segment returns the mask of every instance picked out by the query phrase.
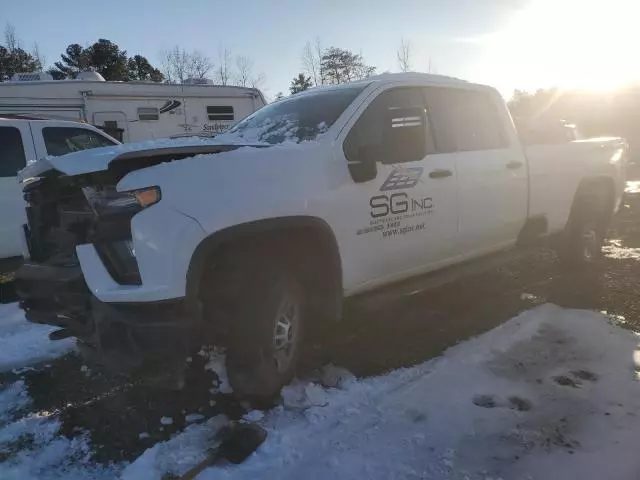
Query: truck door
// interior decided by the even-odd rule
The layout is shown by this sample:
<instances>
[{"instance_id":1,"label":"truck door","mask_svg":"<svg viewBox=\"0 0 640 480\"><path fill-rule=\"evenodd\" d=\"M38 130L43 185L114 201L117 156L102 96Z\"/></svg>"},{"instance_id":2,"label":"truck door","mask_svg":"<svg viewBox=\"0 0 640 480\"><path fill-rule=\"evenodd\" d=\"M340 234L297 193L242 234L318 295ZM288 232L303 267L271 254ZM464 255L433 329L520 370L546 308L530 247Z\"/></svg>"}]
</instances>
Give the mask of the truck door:
<instances>
[{"instance_id":1,"label":"truck door","mask_svg":"<svg viewBox=\"0 0 640 480\"><path fill-rule=\"evenodd\" d=\"M350 128L343 145L344 162L352 161L355 156L365 155L376 164L377 174L375 179L360 183L356 182L334 197L340 216L348 223L342 229L349 238L345 243L348 264L345 269L345 284L374 285L407 276L445 261L454 255L457 230L456 180L450 159L436 155L421 88L417 87L398 87L382 92L373 100Z\"/></svg>"},{"instance_id":2,"label":"truck door","mask_svg":"<svg viewBox=\"0 0 640 480\"><path fill-rule=\"evenodd\" d=\"M425 89L428 107L435 134L437 151L447 154L454 161L457 178L459 231L458 249L461 256L471 257L498 250L515 243L526 219L528 206L528 187L527 170L523 153L513 131L510 119L499 96L491 91L456 88L429 87Z\"/></svg>"},{"instance_id":3,"label":"truck door","mask_svg":"<svg viewBox=\"0 0 640 480\"><path fill-rule=\"evenodd\" d=\"M26 222L25 205L22 194L22 188L17 179L17 172L25 166L27 161L36 159L30 130L27 122L22 121L12 124L5 122L0 123L0 258L4 258L23 255L23 234L22 227Z\"/></svg>"}]
</instances>

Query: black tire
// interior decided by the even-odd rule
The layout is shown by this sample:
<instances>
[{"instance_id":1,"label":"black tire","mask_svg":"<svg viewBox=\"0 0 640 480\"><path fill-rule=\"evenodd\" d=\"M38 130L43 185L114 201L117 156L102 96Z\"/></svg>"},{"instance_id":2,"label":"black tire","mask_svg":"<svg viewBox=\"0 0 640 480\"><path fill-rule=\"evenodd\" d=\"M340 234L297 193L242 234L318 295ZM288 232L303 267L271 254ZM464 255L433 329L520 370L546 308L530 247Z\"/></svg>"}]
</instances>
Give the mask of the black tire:
<instances>
[{"instance_id":1,"label":"black tire","mask_svg":"<svg viewBox=\"0 0 640 480\"><path fill-rule=\"evenodd\" d=\"M602 248L608 228L611 216L608 210L608 202L606 196L600 195L585 196L577 200L573 208L562 245L559 251L560 260L568 268L582 268L596 266L602 258Z\"/></svg>"},{"instance_id":2,"label":"black tire","mask_svg":"<svg viewBox=\"0 0 640 480\"><path fill-rule=\"evenodd\" d=\"M242 272L242 292L237 300L230 328L227 355L227 371L231 385L236 396L264 401L271 400L279 394L282 387L291 382L294 376L301 347L305 313L305 302L302 287L286 261L272 260L254 257L250 267Z\"/></svg>"}]
</instances>

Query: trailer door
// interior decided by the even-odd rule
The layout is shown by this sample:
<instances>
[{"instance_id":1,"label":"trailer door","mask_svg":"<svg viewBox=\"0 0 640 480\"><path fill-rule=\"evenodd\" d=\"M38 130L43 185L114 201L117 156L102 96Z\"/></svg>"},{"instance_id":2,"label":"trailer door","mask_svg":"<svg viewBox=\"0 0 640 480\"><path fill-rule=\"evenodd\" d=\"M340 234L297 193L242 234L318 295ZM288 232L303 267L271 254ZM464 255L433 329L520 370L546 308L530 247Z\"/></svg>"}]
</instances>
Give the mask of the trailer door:
<instances>
[{"instance_id":1,"label":"trailer door","mask_svg":"<svg viewBox=\"0 0 640 480\"><path fill-rule=\"evenodd\" d=\"M129 141L128 122L125 114L122 112L104 111L106 112L94 112L93 117L93 125L103 129L106 133L120 141L125 142Z\"/></svg>"}]
</instances>

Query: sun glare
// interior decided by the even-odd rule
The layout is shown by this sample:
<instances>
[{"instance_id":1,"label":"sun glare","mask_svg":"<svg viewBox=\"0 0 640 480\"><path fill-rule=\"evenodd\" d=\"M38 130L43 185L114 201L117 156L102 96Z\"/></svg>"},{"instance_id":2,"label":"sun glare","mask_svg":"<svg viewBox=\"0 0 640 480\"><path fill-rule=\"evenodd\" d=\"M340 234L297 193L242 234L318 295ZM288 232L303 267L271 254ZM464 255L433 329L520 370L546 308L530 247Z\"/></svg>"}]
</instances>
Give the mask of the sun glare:
<instances>
[{"instance_id":1,"label":"sun glare","mask_svg":"<svg viewBox=\"0 0 640 480\"><path fill-rule=\"evenodd\" d=\"M640 14L640 0L531 0L529 6L514 14L503 30L492 36L488 44L482 70L493 77L493 83L502 87L531 89L553 86L599 91L607 91L640 78L637 46L640 42L640 30L637 26L637 19Z\"/></svg>"}]
</instances>

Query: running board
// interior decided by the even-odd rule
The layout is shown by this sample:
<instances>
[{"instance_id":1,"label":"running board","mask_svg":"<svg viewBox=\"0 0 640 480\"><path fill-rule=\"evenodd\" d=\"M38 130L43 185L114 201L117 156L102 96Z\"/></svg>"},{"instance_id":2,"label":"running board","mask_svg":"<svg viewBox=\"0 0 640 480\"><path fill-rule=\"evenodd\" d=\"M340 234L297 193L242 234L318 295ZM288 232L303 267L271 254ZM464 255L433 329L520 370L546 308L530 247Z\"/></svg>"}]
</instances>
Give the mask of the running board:
<instances>
[{"instance_id":1,"label":"running board","mask_svg":"<svg viewBox=\"0 0 640 480\"><path fill-rule=\"evenodd\" d=\"M356 295L346 300L353 306L369 311L374 311L395 301L401 300L456 281L466 277L471 277L511 262L533 252L534 248L523 248L517 247L505 251L468 261L439 270L405 280L361 294Z\"/></svg>"}]
</instances>

